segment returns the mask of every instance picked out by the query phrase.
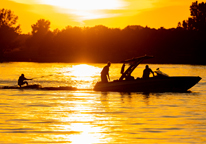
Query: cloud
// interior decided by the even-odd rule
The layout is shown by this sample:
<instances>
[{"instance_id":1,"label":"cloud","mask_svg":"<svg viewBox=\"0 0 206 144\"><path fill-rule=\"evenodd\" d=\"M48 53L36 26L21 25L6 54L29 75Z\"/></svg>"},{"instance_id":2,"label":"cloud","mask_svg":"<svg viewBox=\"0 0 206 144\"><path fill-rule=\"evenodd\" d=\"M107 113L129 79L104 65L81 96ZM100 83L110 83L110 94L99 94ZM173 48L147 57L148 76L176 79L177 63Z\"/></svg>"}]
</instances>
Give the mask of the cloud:
<instances>
[{"instance_id":1,"label":"cloud","mask_svg":"<svg viewBox=\"0 0 206 144\"><path fill-rule=\"evenodd\" d=\"M178 22L182 22L183 20L187 19L190 14L189 9L188 7L182 6L167 6L169 7L164 7L147 9L140 11L134 15L128 15L126 16L122 15L117 17L100 19L94 20L86 20L84 21L85 25L92 25L99 24L104 25L109 27L118 28L123 28L129 25L136 25L147 26L153 28L161 28L159 27L170 28L177 27ZM121 13L129 13L129 10L121 10L123 11L118 11Z\"/></svg>"}]
</instances>

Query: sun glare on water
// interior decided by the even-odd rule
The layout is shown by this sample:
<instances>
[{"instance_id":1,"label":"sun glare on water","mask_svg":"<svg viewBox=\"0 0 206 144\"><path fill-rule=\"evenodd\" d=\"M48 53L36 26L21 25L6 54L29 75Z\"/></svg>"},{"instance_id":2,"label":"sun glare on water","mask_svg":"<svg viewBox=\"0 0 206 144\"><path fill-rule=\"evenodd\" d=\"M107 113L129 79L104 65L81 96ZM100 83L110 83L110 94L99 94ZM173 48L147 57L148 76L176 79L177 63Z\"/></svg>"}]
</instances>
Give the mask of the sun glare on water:
<instances>
[{"instance_id":1,"label":"sun glare on water","mask_svg":"<svg viewBox=\"0 0 206 144\"><path fill-rule=\"evenodd\" d=\"M79 64L81 65L76 65L72 67L69 71L71 72L67 74L71 76L72 81L76 82L77 88L91 88L91 86L95 80L96 79L98 79L100 74L101 69L96 67L85 64Z\"/></svg>"},{"instance_id":2,"label":"sun glare on water","mask_svg":"<svg viewBox=\"0 0 206 144\"><path fill-rule=\"evenodd\" d=\"M71 73L73 76L80 77L90 77L95 75L99 72L99 68L96 68L96 67L85 64L79 64L81 65L76 65L72 67Z\"/></svg>"},{"instance_id":3,"label":"sun glare on water","mask_svg":"<svg viewBox=\"0 0 206 144\"><path fill-rule=\"evenodd\" d=\"M114 10L121 9L123 8L125 4L123 1L124 0L39 0L41 4L51 5L57 7L58 11L65 13L66 13L77 16L76 17L76 19L86 20L87 19L93 19L107 17L111 16L111 15L106 13L105 10Z\"/></svg>"}]
</instances>

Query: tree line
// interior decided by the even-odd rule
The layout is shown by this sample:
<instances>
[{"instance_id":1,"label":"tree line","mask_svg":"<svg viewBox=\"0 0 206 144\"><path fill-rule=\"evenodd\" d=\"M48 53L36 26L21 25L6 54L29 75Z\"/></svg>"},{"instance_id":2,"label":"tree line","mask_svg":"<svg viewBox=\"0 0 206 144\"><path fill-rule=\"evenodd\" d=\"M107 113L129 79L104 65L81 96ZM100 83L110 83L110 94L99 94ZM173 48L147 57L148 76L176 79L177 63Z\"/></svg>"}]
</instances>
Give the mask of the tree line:
<instances>
[{"instance_id":1,"label":"tree line","mask_svg":"<svg viewBox=\"0 0 206 144\"><path fill-rule=\"evenodd\" d=\"M50 20L39 19L35 24L31 25L32 29L31 34L21 34L21 29L17 22L18 18L11 10L1 9L0 12L0 61L20 61L43 62L105 62L109 61L114 62L119 62L125 59L145 55L152 55L156 58L146 61L151 63L196 64L206 64L206 60L204 54L206 46L205 42L206 38L205 31L206 33L206 2L198 3L196 0L190 7L191 17L178 23L176 28L165 29L164 26L158 29L139 26L141 25L129 25L123 29L115 28L109 28L102 25L98 25L93 27L74 27L68 26L61 30L58 29L50 30Z\"/></svg>"}]
</instances>

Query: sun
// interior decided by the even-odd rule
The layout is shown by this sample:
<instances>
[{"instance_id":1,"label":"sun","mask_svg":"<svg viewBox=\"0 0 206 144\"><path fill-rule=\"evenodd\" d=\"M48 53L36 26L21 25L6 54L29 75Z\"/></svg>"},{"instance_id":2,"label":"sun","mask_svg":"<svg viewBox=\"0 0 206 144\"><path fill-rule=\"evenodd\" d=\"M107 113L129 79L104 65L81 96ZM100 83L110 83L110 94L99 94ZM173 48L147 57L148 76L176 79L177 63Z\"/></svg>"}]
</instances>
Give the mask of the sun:
<instances>
[{"instance_id":1,"label":"sun","mask_svg":"<svg viewBox=\"0 0 206 144\"><path fill-rule=\"evenodd\" d=\"M105 11L121 9L125 6L125 2L122 1L124 0L38 0L43 4L50 5L54 6L57 10L63 13L67 13L76 16L77 19L85 20L88 19L95 19L99 18L110 17L115 14L110 14Z\"/></svg>"},{"instance_id":2,"label":"sun","mask_svg":"<svg viewBox=\"0 0 206 144\"><path fill-rule=\"evenodd\" d=\"M109 9L115 9L120 7L121 6L119 2L119 0L71 0L73 1L69 0L42 0L44 3L60 7L61 8L76 10L92 10Z\"/></svg>"}]
</instances>

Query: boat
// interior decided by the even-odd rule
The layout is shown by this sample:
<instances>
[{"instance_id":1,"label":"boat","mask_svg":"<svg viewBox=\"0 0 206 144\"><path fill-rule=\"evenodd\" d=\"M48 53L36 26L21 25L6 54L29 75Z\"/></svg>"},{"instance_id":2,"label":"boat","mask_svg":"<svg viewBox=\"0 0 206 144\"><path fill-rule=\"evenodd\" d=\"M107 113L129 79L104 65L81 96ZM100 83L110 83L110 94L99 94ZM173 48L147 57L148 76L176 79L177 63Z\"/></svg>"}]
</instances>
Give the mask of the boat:
<instances>
[{"instance_id":1,"label":"boat","mask_svg":"<svg viewBox=\"0 0 206 144\"><path fill-rule=\"evenodd\" d=\"M143 61L147 59L153 58L153 56L149 56L145 55L146 56L137 57L130 59L122 61L123 65L121 72L122 73L121 77L117 80L116 80L109 82L97 82L93 89L96 91L106 91L127 92L185 92L187 91L195 85L201 80L201 77L197 76L169 76L166 74L157 71L154 77L150 77L146 79L142 78L140 78L134 79L131 75L135 68ZM124 71L124 64L129 64L130 66L126 69L128 70Z\"/></svg>"}]
</instances>

